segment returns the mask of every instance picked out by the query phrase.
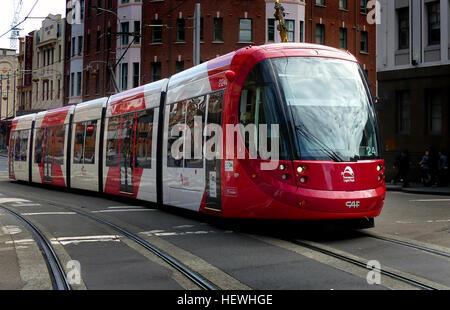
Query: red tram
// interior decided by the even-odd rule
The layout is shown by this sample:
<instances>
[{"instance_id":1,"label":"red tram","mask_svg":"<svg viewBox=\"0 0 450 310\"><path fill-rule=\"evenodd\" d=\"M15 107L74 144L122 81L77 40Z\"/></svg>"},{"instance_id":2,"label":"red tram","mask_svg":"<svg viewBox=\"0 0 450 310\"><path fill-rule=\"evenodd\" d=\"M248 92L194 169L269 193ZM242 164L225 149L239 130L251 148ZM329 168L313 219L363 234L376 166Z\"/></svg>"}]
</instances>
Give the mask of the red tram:
<instances>
[{"instance_id":1,"label":"red tram","mask_svg":"<svg viewBox=\"0 0 450 310\"><path fill-rule=\"evenodd\" d=\"M332 219L372 219L380 214L385 196L384 162L380 157L380 145L377 121L367 81L356 59L348 52L314 44L273 44L257 47L247 47L202 64L163 80L105 98L14 119L10 136L9 179L103 192L230 218L299 219L311 220ZM238 125L231 144L226 143L228 132L222 133L217 153L225 154L224 148L244 149L247 156L254 139L248 138L242 128L248 124L279 125L279 134L269 131L268 138L275 134L279 141L278 162L274 170L261 170L261 163L265 162L257 152L257 158L219 157L190 159L185 153L182 159L172 157L171 148L179 136L170 135L174 128L181 125L194 131L196 117L202 119L201 129L211 123L225 128L227 124ZM199 152L190 138L191 148L183 146L182 152ZM207 136L202 135L201 151L203 155Z\"/></svg>"}]
</instances>

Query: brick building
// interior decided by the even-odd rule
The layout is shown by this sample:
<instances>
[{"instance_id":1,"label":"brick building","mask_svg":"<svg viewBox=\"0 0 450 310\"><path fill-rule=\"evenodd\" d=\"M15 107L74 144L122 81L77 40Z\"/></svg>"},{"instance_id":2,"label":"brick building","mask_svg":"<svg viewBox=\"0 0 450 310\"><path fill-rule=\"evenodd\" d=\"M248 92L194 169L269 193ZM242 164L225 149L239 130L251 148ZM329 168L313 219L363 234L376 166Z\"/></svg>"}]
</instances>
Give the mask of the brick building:
<instances>
[{"instance_id":1,"label":"brick building","mask_svg":"<svg viewBox=\"0 0 450 310\"><path fill-rule=\"evenodd\" d=\"M114 77L110 69L116 65L116 51L117 27L118 21L117 8L118 2L123 0L85 0L84 38L83 69L83 87L82 96L83 102L109 95L116 93Z\"/></svg>"},{"instance_id":2,"label":"brick building","mask_svg":"<svg viewBox=\"0 0 450 310\"><path fill-rule=\"evenodd\" d=\"M260 45L270 42L279 42L279 35L275 28L277 24L274 19L274 1L264 0L255 1L247 0L232 0L228 1L212 0L206 1L188 0L183 2L177 1L144 1L142 18L144 23L141 54L142 62L142 68L141 83L147 83L168 76L193 66L193 19L195 3L201 3L201 62L207 61L216 57L249 45ZM298 42L303 40L301 28L304 24L304 2L299 0L281 1L286 9L290 40Z\"/></svg>"},{"instance_id":3,"label":"brick building","mask_svg":"<svg viewBox=\"0 0 450 310\"><path fill-rule=\"evenodd\" d=\"M362 64L368 75L373 94L376 95L376 23L369 24L368 17L370 18L369 11L367 7L368 0L310 0L306 2L306 19L305 32L306 42L317 43L347 50L357 57Z\"/></svg>"}]
</instances>

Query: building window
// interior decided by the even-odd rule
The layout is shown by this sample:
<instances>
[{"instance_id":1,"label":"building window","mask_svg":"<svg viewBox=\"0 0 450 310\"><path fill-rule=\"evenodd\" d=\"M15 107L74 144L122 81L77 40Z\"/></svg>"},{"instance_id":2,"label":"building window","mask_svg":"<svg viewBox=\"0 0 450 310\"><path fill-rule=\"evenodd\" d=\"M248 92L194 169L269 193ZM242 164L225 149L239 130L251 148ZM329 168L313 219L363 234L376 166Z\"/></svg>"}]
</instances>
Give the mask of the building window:
<instances>
[{"instance_id":1,"label":"building window","mask_svg":"<svg viewBox=\"0 0 450 310\"><path fill-rule=\"evenodd\" d=\"M286 19L285 24L287 31L288 42L295 42L295 21L293 20L287 20Z\"/></svg>"},{"instance_id":2,"label":"building window","mask_svg":"<svg viewBox=\"0 0 450 310\"><path fill-rule=\"evenodd\" d=\"M300 42L304 42L304 21L300 21Z\"/></svg>"},{"instance_id":3,"label":"building window","mask_svg":"<svg viewBox=\"0 0 450 310\"><path fill-rule=\"evenodd\" d=\"M183 71L184 69L184 61L176 61L176 65L175 72L178 73Z\"/></svg>"},{"instance_id":4,"label":"building window","mask_svg":"<svg viewBox=\"0 0 450 310\"><path fill-rule=\"evenodd\" d=\"M153 62L152 65L151 69L152 77L152 82L157 81L161 79L161 62Z\"/></svg>"},{"instance_id":5,"label":"building window","mask_svg":"<svg viewBox=\"0 0 450 310\"><path fill-rule=\"evenodd\" d=\"M267 42L274 42L275 40L275 19L268 19L268 27Z\"/></svg>"},{"instance_id":6,"label":"building window","mask_svg":"<svg viewBox=\"0 0 450 310\"><path fill-rule=\"evenodd\" d=\"M83 38L84 37L80 36L78 38L78 56L82 56L83 52L82 53L83 49Z\"/></svg>"},{"instance_id":7,"label":"building window","mask_svg":"<svg viewBox=\"0 0 450 310\"><path fill-rule=\"evenodd\" d=\"M82 86L82 76L81 72L78 72L77 75L77 96L81 96L82 88L81 90Z\"/></svg>"},{"instance_id":8,"label":"building window","mask_svg":"<svg viewBox=\"0 0 450 310\"><path fill-rule=\"evenodd\" d=\"M367 14L367 2L369 1L365 0L360 0L360 12L363 14Z\"/></svg>"},{"instance_id":9,"label":"building window","mask_svg":"<svg viewBox=\"0 0 450 310\"><path fill-rule=\"evenodd\" d=\"M139 78L140 64L138 63L133 63L133 88L135 88L139 86Z\"/></svg>"},{"instance_id":10,"label":"building window","mask_svg":"<svg viewBox=\"0 0 450 310\"><path fill-rule=\"evenodd\" d=\"M214 35L213 40L218 42L222 42L223 40L223 18L214 18Z\"/></svg>"},{"instance_id":11,"label":"building window","mask_svg":"<svg viewBox=\"0 0 450 310\"><path fill-rule=\"evenodd\" d=\"M121 33L122 31L121 40L121 45L128 45L129 43L129 34L128 36L129 30L129 22L123 22L125 23L121 23Z\"/></svg>"},{"instance_id":12,"label":"building window","mask_svg":"<svg viewBox=\"0 0 450 310\"><path fill-rule=\"evenodd\" d=\"M322 24L316 24L316 43L319 44L325 44L325 26Z\"/></svg>"},{"instance_id":13,"label":"building window","mask_svg":"<svg viewBox=\"0 0 450 310\"><path fill-rule=\"evenodd\" d=\"M364 31L361 31L361 52L366 53L368 52L368 32Z\"/></svg>"},{"instance_id":14,"label":"building window","mask_svg":"<svg viewBox=\"0 0 450 310\"><path fill-rule=\"evenodd\" d=\"M162 20L153 20L151 24L154 27L151 27L152 31L152 43L161 43L162 41L162 29L163 25L162 24Z\"/></svg>"},{"instance_id":15,"label":"building window","mask_svg":"<svg viewBox=\"0 0 450 310\"><path fill-rule=\"evenodd\" d=\"M315 4L321 6L325 6L325 0L315 0Z\"/></svg>"},{"instance_id":16,"label":"building window","mask_svg":"<svg viewBox=\"0 0 450 310\"><path fill-rule=\"evenodd\" d=\"M409 47L409 8L407 7L405 8L399 9L397 10L398 24L398 49L408 49Z\"/></svg>"},{"instance_id":17,"label":"building window","mask_svg":"<svg viewBox=\"0 0 450 310\"><path fill-rule=\"evenodd\" d=\"M140 44L141 40L141 22L139 21L135 21L134 24L134 35L135 33L134 39L134 43L136 44Z\"/></svg>"},{"instance_id":18,"label":"building window","mask_svg":"<svg viewBox=\"0 0 450 310\"><path fill-rule=\"evenodd\" d=\"M75 73L71 73L70 80L70 95L72 98L75 94L74 85L75 76Z\"/></svg>"},{"instance_id":19,"label":"building window","mask_svg":"<svg viewBox=\"0 0 450 310\"><path fill-rule=\"evenodd\" d=\"M76 53L76 39L74 36L72 39L72 44L71 42L72 46L70 47L72 47L71 56L74 57Z\"/></svg>"},{"instance_id":20,"label":"building window","mask_svg":"<svg viewBox=\"0 0 450 310\"><path fill-rule=\"evenodd\" d=\"M90 32L88 35L87 33L86 42L86 55L89 55L90 54L91 42L91 37Z\"/></svg>"},{"instance_id":21,"label":"building window","mask_svg":"<svg viewBox=\"0 0 450 310\"><path fill-rule=\"evenodd\" d=\"M344 50L347 50L347 29L345 28L340 28L339 31L340 37L339 35L340 44L340 48Z\"/></svg>"},{"instance_id":22,"label":"building window","mask_svg":"<svg viewBox=\"0 0 450 310\"><path fill-rule=\"evenodd\" d=\"M431 134L438 134L438 135L442 133L442 103L441 92L437 90L428 90L426 93L426 99L428 114L428 133Z\"/></svg>"},{"instance_id":23,"label":"building window","mask_svg":"<svg viewBox=\"0 0 450 310\"><path fill-rule=\"evenodd\" d=\"M440 2L436 1L427 4L428 27L428 45L436 45L440 44Z\"/></svg>"},{"instance_id":24,"label":"building window","mask_svg":"<svg viewBox=\"0 0 450 310\"><path fill-rule=\"evenodd\" d=\"M398 115L398 125L397 127L398 133L403 134L408 134L410 133L411 125L411 109L409 93L408 91L397 91L396 96L397 107Z\"/></svg>"},{"instance_id":25,"label":"building window","mask_svg":"<svg viewBox=\"0 0 450 310\"><path fill-rule=\"evenodd\" d=\"M250 19L240 19L239 28L239 41L242 42L252 42L252 20Z\"/></svg>"},{"instance_id":26,"label":"building window","mask_svg":"<svg viewBox=\"0 0 450 310\"><path fill-rule=\"evenodd\" d=\"M347 0L339 0L339 9L343 10L347 10Z\"/></svg>"},{"instance_id":27,"label":"building window","mask_svg":"<svg viewBox=\"0 0 450 310\"><path fill-rule=\"evenodd\" d=\"M128 63L123 63L121 64L120 77L120 86L121 90L127 90L128 88Z\"/></svg>"},{"instance_id":28,"label":"building window","mask_svg":"<svg viewBox=\"0 0 450 310\"><path fill-rule=\"evenodd\" d=\"M181 18L177 19L177 41L180 42L184 42L185 40L185 19L179 19Z\"/></svg>"},{"instance_id":29,"label":"building window","mask_svg":"<svg viewBox=\"0 0 450 310\"><path fill-rule=\"evenodd\" d=\"M89 95L90 89L90 73L88 72L86 72L85 79L85 95Z\"/></svg>"},{"instance_id":30,"label":"building window","mask_svg":"<svg viewBox=\"0 0 450 310\"><path fill-rule=\"evenodd\" d=\"M96 36L96 41L97 43L96 50L98 53L101 49L101 32L99 31L97 31Z\"/></svg>"}]
</instances>

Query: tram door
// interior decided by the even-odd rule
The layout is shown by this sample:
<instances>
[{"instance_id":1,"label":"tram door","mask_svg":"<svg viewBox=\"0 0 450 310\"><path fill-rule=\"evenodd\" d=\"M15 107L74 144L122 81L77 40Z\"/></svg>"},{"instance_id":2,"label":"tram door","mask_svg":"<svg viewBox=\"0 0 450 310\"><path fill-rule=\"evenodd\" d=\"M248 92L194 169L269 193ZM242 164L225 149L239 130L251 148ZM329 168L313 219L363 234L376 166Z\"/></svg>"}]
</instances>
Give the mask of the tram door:
<instances>
[{"instance_id":1,"label":"tram door","mask_svg":"<svg viewBox=\"0 0 450 310\"><path fill-rule=\"evenodd\" d=\"M206 169L205 173L206 183L206 209L222 212L221 199L221 161L219 155L221 151L221 144L219 141L218 145L212 146L212 148L208 151L216 153L216 156L205 160ZM221 92L210 95L209 100L208 109L207 124L213 124L220 127L222 123L223 92ZM214 138L215 133L210 136Z\"/></svg>"},{"instance_id":2,"label":"tram door","mask_svg":"<svg viewBox=\"0 0 450 310\"><path fill-rule=\"evenodd\" d=\"M133 185L133 177L134 159L135 155L133 149L134 151L135 135L135 115L134 113L130 115L126 115L122 117L121 128L120 158L120 191L124 193L130 194L134 194Z\"/></svg>"},{"instance_id":3,"label":"tram door","mask_svg":"<svg viewBox=\"0 0 450 310\"><path fill-rule=\"evenodd\" d=\"M52 172L53 158L54 142L55 136L51 133L53 132L53 128L47 128L43 131L45 132L44 145L45 145L44 150L44 181L47 182L51 182L52 180Z\"/></svg>"},{"instance_id":4,"label":"tram door","mask_svg":"<svg viewBox=\"0 0 450 310\"><path fill-rule=\"evenodd\" d=\"M16 144L19 142L18 137L18 132L16 131L14 131L11 136L10 144L9 149L10 150L9 155L9 176L13 177L14 175L14 168L15 156Z\"/></svg>"}]
</instances>

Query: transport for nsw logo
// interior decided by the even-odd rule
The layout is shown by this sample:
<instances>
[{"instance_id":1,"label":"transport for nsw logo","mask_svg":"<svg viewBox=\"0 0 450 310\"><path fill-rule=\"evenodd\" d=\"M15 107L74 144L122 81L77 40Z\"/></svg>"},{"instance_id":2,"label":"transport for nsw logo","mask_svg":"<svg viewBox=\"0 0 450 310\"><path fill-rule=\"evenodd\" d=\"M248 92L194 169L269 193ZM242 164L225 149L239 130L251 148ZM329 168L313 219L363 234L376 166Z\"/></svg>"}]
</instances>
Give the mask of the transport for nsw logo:
<instances>
[{"instance_id":1,"label":"transport for nsw logo","mask_svg":"<svg viewBox=\"0 0 450 310\"><path fill-rule=\"evenodd\" d=\"M341 174L343 178L344 183L348 183L355 182L355 177L354 172L351 167L347 166L343 172Z\"/></svg>"}]
</instances>

